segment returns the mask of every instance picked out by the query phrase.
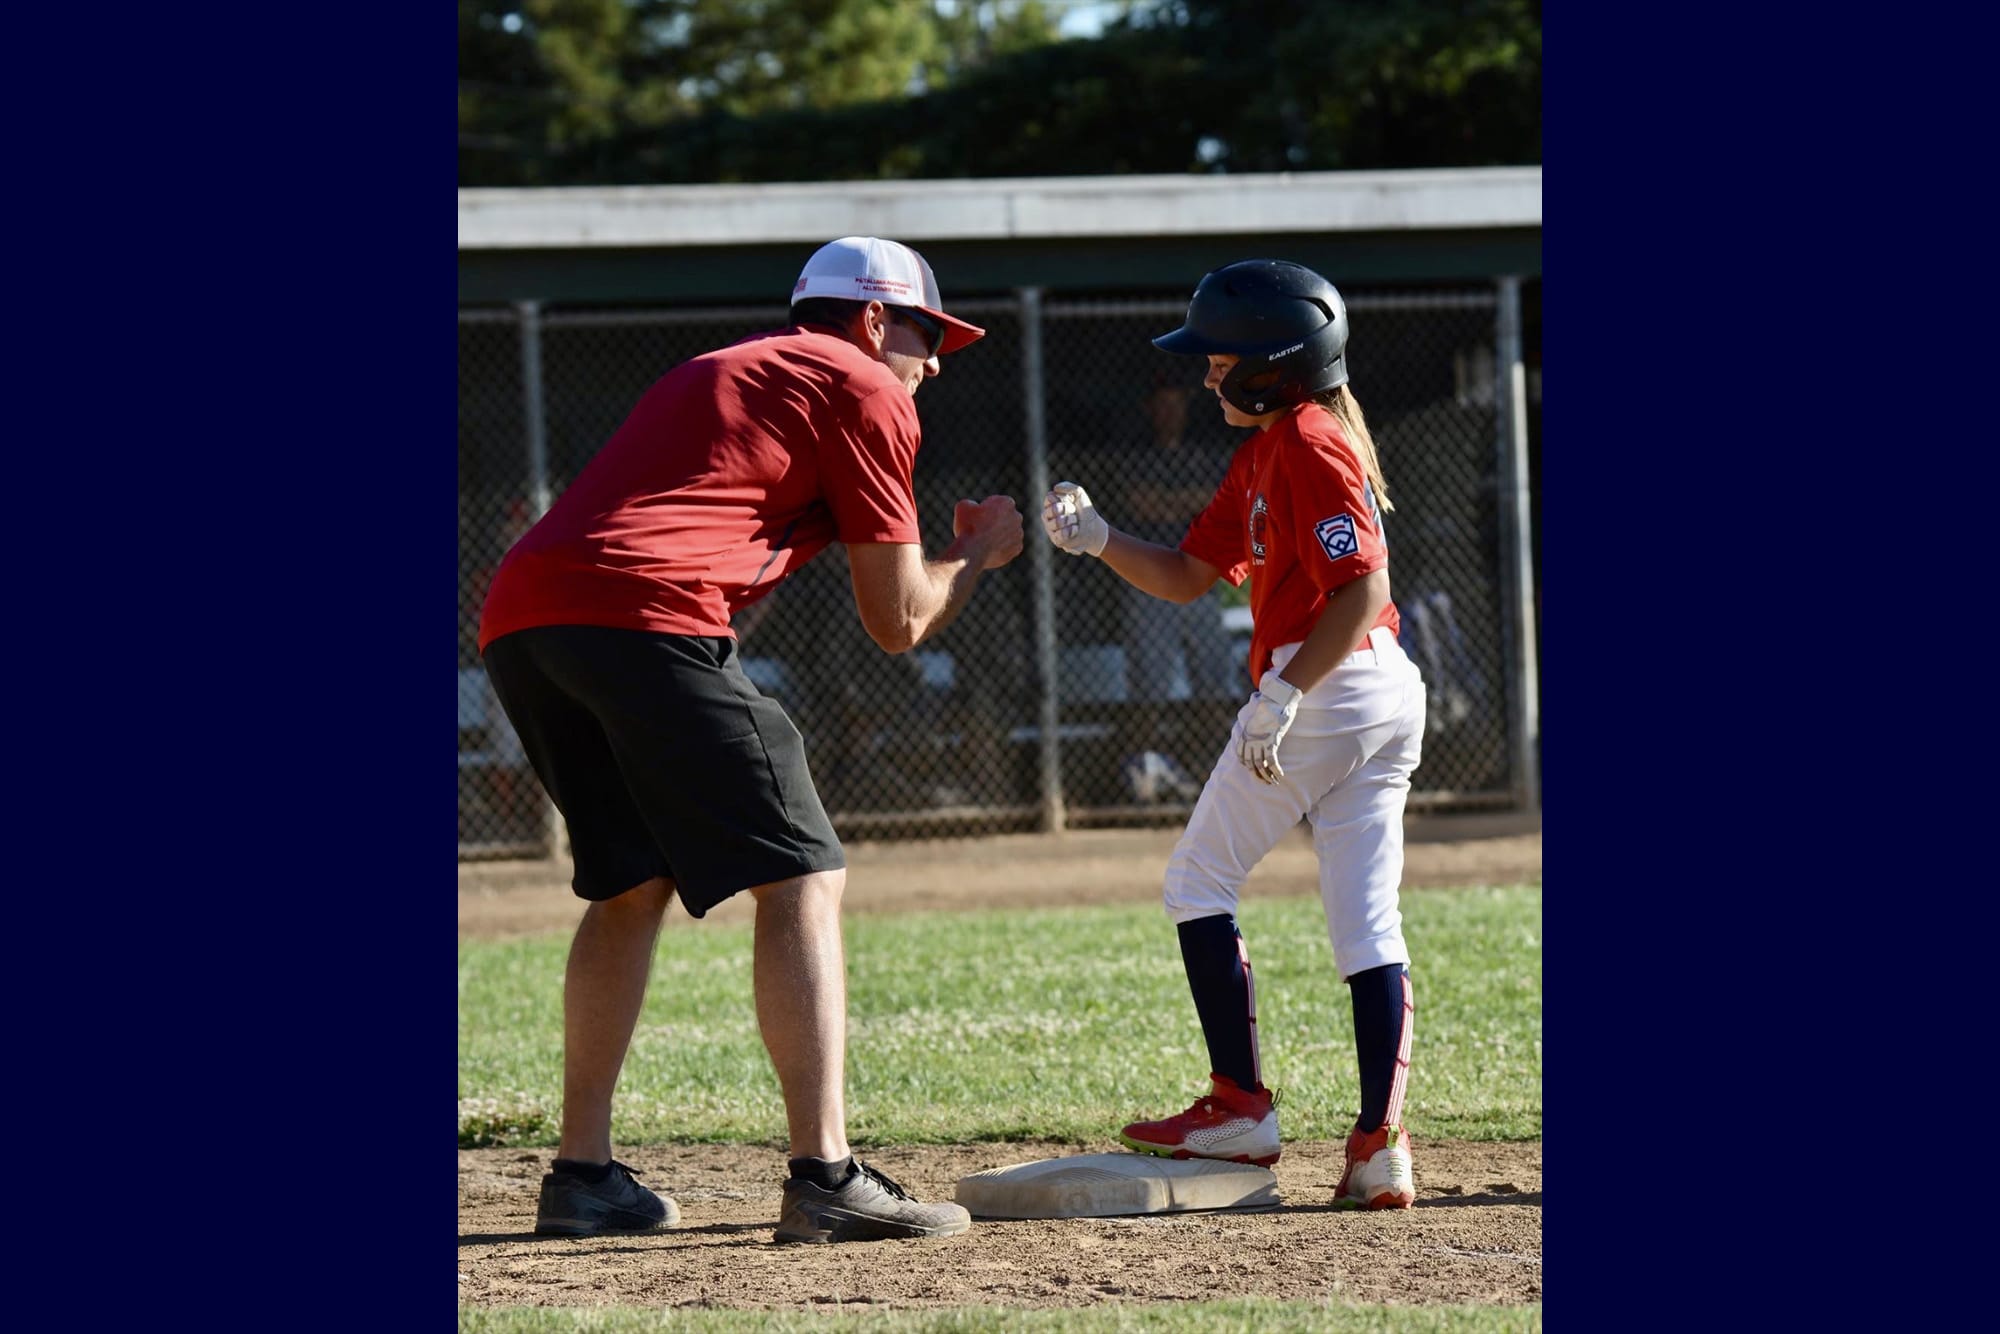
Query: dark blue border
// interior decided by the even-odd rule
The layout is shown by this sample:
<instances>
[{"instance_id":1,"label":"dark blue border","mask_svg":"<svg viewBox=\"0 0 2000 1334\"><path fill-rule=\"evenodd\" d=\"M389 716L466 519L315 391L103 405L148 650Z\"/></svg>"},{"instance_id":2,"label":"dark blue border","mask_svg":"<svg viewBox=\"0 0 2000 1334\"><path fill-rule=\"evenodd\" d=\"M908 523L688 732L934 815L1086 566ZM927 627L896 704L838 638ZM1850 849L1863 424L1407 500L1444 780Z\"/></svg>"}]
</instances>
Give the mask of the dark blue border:
<instances>
[{"instance_id":1,"label":"dark blue border","mask_svg":"<svg viewBox=\"0 0 2000 1334\"><path fill-rule=\"evenodd\" d=\"M1859 1269L1808 1259L1825 1282L1773 1282L1841 1202L1866 1192L1863 1141L1907 1091L1896 1053L1921 1040L1919 1015L1887 1004L1877 945L1849 940L1841 926L1860 915L1887 931L1897 897L1927 893L1868 857L1869 827L1906 819L1931 770L1904 757L1888 728L1923 650L1908 634L1921 590L1881 596L1903 534L1881 542L1882 562L1828 539L1842 517L1882 503L1900 530L1925 446L1902 432L1905 403L1926 393L1882 362L1898 331L1913 332L1897 276L1915 253L1874 224L1887 202L1930 224L1892 177L1923 156L1924 135L1878 136L1895 95L1853 71L1892 67L1893 28L1739 8L1703 21L1655 10L1569 6L1548 21L1553 58L1545 84L1545 351L1552 364L1542 479L1545 829L1555 885L1545 917L1549 1182L1546 1252L1566 1276L1552 1305L1573 1311L1628 1310L1635 1291L1743 1292L1739 1314L1766 1304L1795 1322L1817 1305L1852 1301ZM1874 1068L1873 1099L1839 1092Z\"/></svg>"},{"instance_id":2,"label":"dark blue border","mask_svg":"<svg viewBox=\"0 0 2000 1334\"><path fill-rule=\"evenodd\" d=\"M243 1310L247 1324L353 1330L404 1310L450 1319L454 1038L452 773L441 758L441 662L453 611L454 247L451 21L383 26L267 6L250 12L21 38L14 86L48 110L17 168L53 254L26 251L10 271L28 343L8 432L17 466L10 524L18 555L12 623L16 792L31 789L9 873L18 897L54 907L51 921L15 937L35 981L37 1029L54 1013L77 1021L66 1052L15 1066L50 1111L34 1165L103 1197L73 1221L138 1225L107 1284L100 1248L78 1248L74 1290L101 1311L123 1300ZM51 53L89 50L87 76ZM62 1265L59 1246L35 1262L45 1280Z\"/></svg>"},{"instance_id":3,"label":"dark blue border","mask_svg":"<svg viewBox=\"0 0 2000 1334\"><path fill-rule=\"evenodd\" d=\"M1549 878L1544 917L1545 1194L1567 1207L1544 1209L1544 1255L1565 1257L1552 1311L1629 1310L1628 1282L1686 1233L1691 1120L1706 1119L1687 1104L1710 1087L1684 1047L1710 1024L1688 966L1706 943L1690 909L1706 895L1705 878L1679 854L1704 838L1717 783L1715 744L1697 739L1706 639L1726 640L1730 613L1692 572L1708 552L1717 571L1730 562L1722 528L1718 469L1702 464L1704 397L1730 393L1693 369L1691 307L1712 291L1727 248L1713 242L1712 199L1685 179L1716 128L1676 98L1686 137L1671 133L1665 108L1653 102L1671 61L1638 30L1593 9L1586 30L1550 23L1557 60L1545 76L1543 350L1547 366L1540 487L1543 614L1538 648L1542 688L1544 835Z\"/></svg>"}]
</instances>

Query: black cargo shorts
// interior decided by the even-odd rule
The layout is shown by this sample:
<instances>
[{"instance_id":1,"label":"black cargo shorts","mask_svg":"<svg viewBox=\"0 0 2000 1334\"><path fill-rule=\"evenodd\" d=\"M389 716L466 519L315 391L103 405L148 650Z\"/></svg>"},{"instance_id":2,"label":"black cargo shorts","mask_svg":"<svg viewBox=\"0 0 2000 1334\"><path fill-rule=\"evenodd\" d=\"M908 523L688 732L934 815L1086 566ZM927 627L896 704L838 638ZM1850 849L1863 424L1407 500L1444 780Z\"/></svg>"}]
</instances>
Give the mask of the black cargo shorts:
<instances>
[{"instance_id":1,"label":"black cargo shorts","mask_svg":"<svg viewBox=\"0 0 2000 1334\"><path fill-rule=\"evenodd\" d=\"M585 900L607 900L659 875L673 879L685 909L695 918L745 888L845 866L844 855L808 773L801 735L779 705L761 694L741 669L736 640L589 626L545 626L516 631L492 641L482 655L496 695L519 735L529 763L567 822L575 867L572 889Z\"/></svg>"}]
</instances>

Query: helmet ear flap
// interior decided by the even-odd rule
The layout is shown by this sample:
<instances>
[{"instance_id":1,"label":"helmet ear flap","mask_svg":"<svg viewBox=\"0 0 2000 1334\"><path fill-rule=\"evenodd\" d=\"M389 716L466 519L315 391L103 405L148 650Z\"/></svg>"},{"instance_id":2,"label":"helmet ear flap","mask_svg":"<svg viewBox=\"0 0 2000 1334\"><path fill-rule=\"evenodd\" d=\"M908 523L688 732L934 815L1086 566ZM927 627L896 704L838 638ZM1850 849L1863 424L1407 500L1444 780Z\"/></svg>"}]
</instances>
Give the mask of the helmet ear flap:
<instances>
[{"instance_id":1,"label":"helmet ear flap","mask_svg":"<svg viewBox=\"0 0 2000 1334\"><path fill-rule=\"evenodd\" d=\"M1247 414L1256 415L1290 406L1298 400L1289 392L1292 387L1285 384L1283 369L1267 357L1244 357L1228 372L1219 388L1224 399Z\"/></svg>"}]
</instances>

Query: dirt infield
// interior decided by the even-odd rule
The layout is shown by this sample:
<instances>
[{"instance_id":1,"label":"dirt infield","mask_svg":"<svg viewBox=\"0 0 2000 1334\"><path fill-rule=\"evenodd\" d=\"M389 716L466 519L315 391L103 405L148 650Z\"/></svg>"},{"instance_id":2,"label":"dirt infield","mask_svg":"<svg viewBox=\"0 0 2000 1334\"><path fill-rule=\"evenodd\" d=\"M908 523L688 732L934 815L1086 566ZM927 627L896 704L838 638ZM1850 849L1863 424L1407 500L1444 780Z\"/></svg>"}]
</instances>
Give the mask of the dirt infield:
<instances>
[{"instance_id":1,"label":"dirt infield","mask_svg":"<svg viewBox=\"0 0 2000 1334\"><path fill-rule=\"evenodd\" d=\"M1165 863L1179 833L1177 829L1116 829L1071 832L1060 835L1018 834L983 839L849 844L845 912L858 913L1158 902ZM1404 885L1411 887L1537 882L1541 879L1542 839L1539 823L1506 816L1440 816L1408 821ZM458 927L462 938L488 939L573 929L584 905L569 891L567 862L472 862L459 865ZM1315 892L1317 865L1304 825L1261 862L1245 887L1245 898ZM738 896L711 912L707 921L749 920L748 896ZM670 918L689 922L676 901Z\"/></svg>"},{"instance_id":2,"label":"dirt infield","mask_svg":"<svg viewBox=\"0 0 2000 1334\"><path fill-rule=\"evenodd\" d=\"M783 1162L779 1148L658 1147L619 1151L647 1182L676 1197L683 1216L674 1230L588 1239L542 1238L531 1233L537 1189L551 1151L492 1149L459 1151L459 1291L462 1304L485 1306L628 1306L818 1310L975 1306L1062 1307L1257 1296L1281 1300L1417 1304L1541 1302L1541 1145L1414 1141L1420 1198L1412 1210L1356 1215L1327 1207L1342 1164L1335 1145L1289 1143L1276 1167L1282 1203L1274 1211L1032 1221L980 1221L964 1236L926 1241L787 1247L770 1239L779 1208ZM949 1199L958 1177L985 1168L1111 1147L1013 1143L881 1151L867 1158L924 1199Z\"/></svg>"},{"instance_id":3,"label":"dirt infield","mask_svg":"<svg viewBox=\"0 0 2000 1334\"><path fill-rule=\"evenodd\" d=\"M782 1145L621 1147L619 1153L648 1183L679 1201L682 1222L674 1230L591 1239L544 1239L531 1233L538 1181L554 1151L504 1148L459 1151L459 1301L466 1306L620 1306L829 1312L967 1306L1055 1308L1258 1296L1289 1301L1409 1304L1528 1304L1542 1301L1542 1144L1432 1141L1413 1130L1418 1196L1414 1210L1377 1214L1338 1213L1328 1206L1342 1164L1338 1144L1286 1141L1277 1172L1281 1202L1273 1211L1037 1221L980 1221L961 1238L819 1247L780 1246L771 1240L783 1175ZM852 845L847 911L861 913L1155 900L1174 830L1118 830L938 843ZM1406 885L1427 886L1540 882L1541 829L1502 820L1438 817L1411 821ZM491 863L460 866L459 934L488 939L571 929L581 909L559 865ZM925 1199L948 1199L964 1174L1013 1163L1117 1149L1104 1143L1014 1143L884 1149L864 1156ZM1310 844L1302 832L1259 865L1245 896L1311 893L1316 882ZM747 906L730 901L709 919L747 918Z\"/></svg>"}]
</instances>

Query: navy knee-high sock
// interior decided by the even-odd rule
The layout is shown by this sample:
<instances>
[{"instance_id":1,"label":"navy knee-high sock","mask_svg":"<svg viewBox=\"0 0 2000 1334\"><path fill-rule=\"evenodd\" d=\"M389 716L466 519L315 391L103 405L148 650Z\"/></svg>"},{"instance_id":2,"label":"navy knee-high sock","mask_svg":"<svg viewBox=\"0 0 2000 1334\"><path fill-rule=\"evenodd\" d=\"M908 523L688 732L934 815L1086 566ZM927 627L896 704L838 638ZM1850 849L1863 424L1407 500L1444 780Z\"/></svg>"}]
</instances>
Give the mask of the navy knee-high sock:
<instances>
[{"instance_id":1,"label":"navy knee-high sock","mask_svg":"<svg viewBox=\"0 0 2000 1334\"><path fill-rule=\"evenodd\" d=\"M1262 1086L1256 1031L1254 981L1245 945L1232 915L1224 914L1181 923L1178 932L1185 968L1209 1053L1212 1072L1229 1077L1242 1089L1254 1091Z\"/></svg>"},{"instance_id":2,"label":"navy knee-high sock","mask_svg":"<svg viewBox=\"0 0 2000 1334\"><path fill-rule=\"evenodd\" d=\"M1373 1131L1386 1122L1401 1124L1412 1038L1413 998L1406 964L1392 964L1360 972L1348 979L1353 1011L1361 1093L1360 1114L1356 1126L1363 1131Z\"/></svg>"}]
</instances>

